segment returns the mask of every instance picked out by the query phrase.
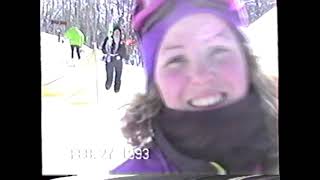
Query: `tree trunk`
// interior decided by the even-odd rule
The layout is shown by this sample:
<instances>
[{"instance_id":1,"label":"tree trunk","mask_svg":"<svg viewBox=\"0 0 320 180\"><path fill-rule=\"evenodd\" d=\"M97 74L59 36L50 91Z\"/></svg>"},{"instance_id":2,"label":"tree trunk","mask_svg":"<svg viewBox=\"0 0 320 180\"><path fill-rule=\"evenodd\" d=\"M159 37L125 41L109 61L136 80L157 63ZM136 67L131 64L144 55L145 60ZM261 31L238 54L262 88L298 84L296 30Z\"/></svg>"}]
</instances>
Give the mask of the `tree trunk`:
<instances>
[{"instance_id":1,"label":"tree trunk","mask_svg":"<svg viewBox=\"0 0 320 180\"><path fill-rule=\"evenodd\" d=\"M96 38L97 28L97 21L96 10L97 12L96 8L97 4L96 6L96 0L93 5L93 9L92 7L93 11L93 20L94 18L93 24L94 22L92 33L93 35L92 42L96 42Z\"/></svg>"}]
</instances>

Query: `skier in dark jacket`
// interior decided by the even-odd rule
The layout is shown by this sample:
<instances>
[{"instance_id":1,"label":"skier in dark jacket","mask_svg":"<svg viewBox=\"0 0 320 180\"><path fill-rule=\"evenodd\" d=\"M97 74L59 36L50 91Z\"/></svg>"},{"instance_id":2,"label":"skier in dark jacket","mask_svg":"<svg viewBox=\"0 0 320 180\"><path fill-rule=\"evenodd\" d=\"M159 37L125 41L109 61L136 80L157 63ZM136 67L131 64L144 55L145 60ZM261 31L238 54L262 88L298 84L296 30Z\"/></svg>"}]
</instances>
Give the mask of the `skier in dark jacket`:
<instances>
[{"instance_id":1,"label":"skier in dark jacket","mask_svg":"<svg viewBox=\"0 0 320 180\"><path fill-rule=\"evenodd\" d=\"M123 61L126 57L126 50L125 46L126 45L121 42L121 29L117 26L113 29L112 36L110 37L106 37L104 41L102 46L102 50L105 55L104 57L106 68L107 79L105 85L105 86L107 90L111 87L113 80L113 73L115 70L115 79L114 90L116 93L120 91L121 82L121 78L123 66Z\"/></svg>"}]
</instances>

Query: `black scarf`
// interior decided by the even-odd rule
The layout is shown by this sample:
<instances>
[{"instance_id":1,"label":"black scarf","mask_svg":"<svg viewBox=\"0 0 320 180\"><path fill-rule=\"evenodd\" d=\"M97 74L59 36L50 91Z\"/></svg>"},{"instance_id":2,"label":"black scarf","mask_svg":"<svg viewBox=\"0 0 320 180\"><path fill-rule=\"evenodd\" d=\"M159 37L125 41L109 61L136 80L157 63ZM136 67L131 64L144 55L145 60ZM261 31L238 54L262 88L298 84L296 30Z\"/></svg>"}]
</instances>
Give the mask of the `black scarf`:
<instances>
[{"instance_id":1,"label":"black scarf","mask_svg":"<svg viewBox=\"0 0 320 180\"><path fill-rule=\"evenodd\" d=\"M153 123L153 127L155 131L155 138L157 143L166 155L182 171L192 171L195 167L199 171L203 170L208 171L207 163L212 161L216 162L224 167L228 174L248 174L255 173L255 168L259 165L263 165L268 153L274 150L274 144L268 132L264 119L266 116L265 112L261 107L261 100L259 95L252 90L247 96L236 103L222 108L208 111L200 111L196 112L186 111L178 111L166 108L163 109ZM172 146L172 150L168 150L168 146ZM177 153L171 151L175 149ZM164 145L165 140L168 144Z\"/></svg>"}]
</instances>

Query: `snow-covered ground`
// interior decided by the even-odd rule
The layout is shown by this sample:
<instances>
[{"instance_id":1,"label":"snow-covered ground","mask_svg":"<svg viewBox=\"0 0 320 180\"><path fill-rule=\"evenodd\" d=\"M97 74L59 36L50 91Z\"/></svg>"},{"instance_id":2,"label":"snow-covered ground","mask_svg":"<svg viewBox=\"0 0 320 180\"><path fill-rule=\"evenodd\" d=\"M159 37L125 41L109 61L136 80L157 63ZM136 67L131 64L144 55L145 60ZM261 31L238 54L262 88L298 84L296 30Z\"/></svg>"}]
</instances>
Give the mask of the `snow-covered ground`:
<instances>
[{"instance_id":1,"label":"snow-covered ground","mask_svg":"<svg viewBox=\"0 0 320 180\"><path fill-rule=\"evenodd\" d=\"M85 174L89 173L100 174L107 174L109 170L125 160L124 151L128 147L120 131L120 120L124 113L126 106L123 106L130 102L135 93L144 92L145 84L144 71L141 66L124 65L122 76L122 81L121 88L119 93L114 93L113 86L108 92L104 87L106 78L105 69L105 64L100 60L102 56L100 50L96 51L96 59L93 50L84 46L81 61L76 58L71 64L71 51L67 42L63 43L57 43L57 37L46 33L41 33L42 91L42 139L43 175L64 174ZM75 67L69 65L74 63Z\"/></svg>"},{"instance_id":2,"label":"snow-covered ground","mask_svg":"<svg viewBox=\"0 0 320 180\"><path fill-rule=\"evenodd\" d=\"M113 86L109 91L105 90L104 86L106 78L104 62L100 60L102 56L100 51L95 52L91 49L87 47L83 47L82 59L71 62L70 48L68 43L57 43L57 36L41 33L42 91L42 141L43 175L52 175L77 174L83 177L108 177L108 171L126 159L124 155L124 149L129 148L124 139L120 131L120 120L125 111L125 107L120 107L130 102L135 93L143 92L145 87L145 80L144 71L141 66L124 65L121 88L119 93L114 93ZM264 71L268 74L278 76L277 15L277 9L273 8L259 19L247 28L243 30L248 38L254 53L260 57L260 63ZM75 63L75 68L69 65Z\"/></svg>"}]
</instances>

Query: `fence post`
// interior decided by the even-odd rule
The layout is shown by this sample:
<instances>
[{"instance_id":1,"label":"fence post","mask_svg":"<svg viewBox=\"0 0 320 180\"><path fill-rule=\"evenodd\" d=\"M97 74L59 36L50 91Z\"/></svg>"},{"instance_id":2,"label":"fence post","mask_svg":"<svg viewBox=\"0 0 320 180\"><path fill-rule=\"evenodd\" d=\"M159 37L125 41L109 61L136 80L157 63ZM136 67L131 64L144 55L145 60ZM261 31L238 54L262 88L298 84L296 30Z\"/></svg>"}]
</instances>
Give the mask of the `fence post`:
<instances>
[{"instance_id":1,"label":"fence post","mask_svg":"<svg viewBox=\"0 0 320 180\"><path fill-rule=\"evenodd\" d=\"M99 85L99 80L98 76L99 78L98 71L98 64L96 55L97 51L97 43L95 42L93 42L93 57L95 66L96 74L96 102L98 105L99 101L99 87L98 89Z\"/></svg>"}]
</instances>

